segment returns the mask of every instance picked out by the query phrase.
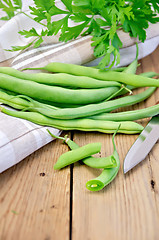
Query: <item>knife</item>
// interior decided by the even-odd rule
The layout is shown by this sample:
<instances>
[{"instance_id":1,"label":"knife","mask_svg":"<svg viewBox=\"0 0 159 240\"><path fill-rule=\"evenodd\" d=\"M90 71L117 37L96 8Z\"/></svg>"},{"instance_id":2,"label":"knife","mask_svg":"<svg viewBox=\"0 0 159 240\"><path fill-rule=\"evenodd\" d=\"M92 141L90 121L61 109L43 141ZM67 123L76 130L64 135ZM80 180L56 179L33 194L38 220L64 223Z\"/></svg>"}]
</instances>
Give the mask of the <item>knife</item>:
<instances>
[{"instance_id":1,"label":"knife","mask_svg":"<svg viewBox=\"0 0 159 240\"><path fill-rule=\"evenodd\" d=\"M144 129L139 136L128 152L125 158L124 163L124 173L126 173L134 167L143 160L144 160L152 148L159 138L159 115L157 115L153 117L152 118Z\"/></svg>"}]
</instances>

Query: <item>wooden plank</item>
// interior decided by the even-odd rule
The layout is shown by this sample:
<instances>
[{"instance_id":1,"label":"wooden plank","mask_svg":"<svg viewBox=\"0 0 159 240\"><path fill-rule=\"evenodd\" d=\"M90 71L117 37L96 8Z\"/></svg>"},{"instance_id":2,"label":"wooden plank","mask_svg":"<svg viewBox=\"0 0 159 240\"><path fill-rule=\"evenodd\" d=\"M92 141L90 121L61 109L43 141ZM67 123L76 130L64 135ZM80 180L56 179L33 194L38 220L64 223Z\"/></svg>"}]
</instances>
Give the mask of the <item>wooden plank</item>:
<instances>
[{"instance_id":1,"label":"wooden plank","mask_svg":"<svg viewBox=\"0 0 159 240\"><path fill-rule=\"evenodd\" d=\"M35 239L46 240L52 239L56 240L63 239L69 239L69 226L70 188L70 169L68 168L57 172L53 170L53 166L58 157L64 152L66 152L68 148L59 141L54 141L34 153L15 166L6 171L0 175L0 219L0 239L28 239L30 240Z\"/></svg>"},{"instance_id":2,"label":"wooden plank","mask_svg":"<svg viewBox=\"0 0 159 240\"><path fill-rule=\"evenodd\" d=\"M54 171L53 166L60 155L68 150L68 147L59 141L53 141L52 143L48 144L31 155L15 166L0 174L0 226L0 240L12 239L21 240L21 239L34 240L36 239L41 240L50 240L69 239L70 219L70 167L60 171ZM0 66L9 66L11 60L9 60L0 64Z\"/></svg>"},{"instance_id":3,"label":"wooden plank","mask_svg":"<svg viewBox=\"0 0 159 240\"><path fill-rule=\"evenodd\" d=\"M72 240L82 240L80 239L91 240L107 239L116 240L135 240L158 240L159 212L159 183L158 179L159 165L159 153L158 142L155 146L147 158L135 168L125 175L123 173L123 162L127 152L137 137L137 135L133 135L131 136L118 134L115 139L120 158L121 164L119 172L115 180L103 190L99 192L89 192L85 187L85 183L89 180L99 175L100 170L92 169L84 165L75 164L73 170L73 183L72 234ZM96 133L85 133L75 132L74 139L80 146L90 142L100 141L102 144L101 156L105 156L112 153L112 148L111 135ZM158 61L159 47L154 53L140 61L141 65L138 72L145 71L155 71L159 72L159 65ZM140 104L127 108L129 109L142 108L148 106L154 105L158 99L159 89L157 91L147 100ZM147 124L147 119L142 121L143 125Z\"/></svg>"},{"instance_id":4,"label":"wooden plank","mask_svg":"<svg viewBox=\"0 0 159 240\"><path fill-rule=\"evenodd\" d=\"M68 168L57 172L53 170L53 166L58 157L63 153L67 151L67 146L63 145L60 141L54 141L34 153L15 166L6 171L0 175L0 210L1 214L0 217L0 239L40 239L52 239L56 240L63 239L69 239L69 226L70 188L70 169Z\"/></svg>"}]
</instances>

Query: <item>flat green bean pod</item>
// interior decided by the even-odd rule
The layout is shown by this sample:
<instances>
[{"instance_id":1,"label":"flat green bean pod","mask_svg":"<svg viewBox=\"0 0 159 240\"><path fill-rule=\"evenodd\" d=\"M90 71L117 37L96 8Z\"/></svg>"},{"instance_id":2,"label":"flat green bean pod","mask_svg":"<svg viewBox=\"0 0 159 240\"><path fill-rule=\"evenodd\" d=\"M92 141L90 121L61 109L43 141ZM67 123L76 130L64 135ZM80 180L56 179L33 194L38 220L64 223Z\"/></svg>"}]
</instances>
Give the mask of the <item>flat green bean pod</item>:
<instances>
[{"instance_id":1,"label":"flat green bean pod","mask_svg":"<svg viewBox=\"0 0 159 240\"><path fill-rule=\"evenodd\" d=\"M143 130L143 126L135 122L125 121L121 122L107 121L100 121L89 119L84 119L66 120L62 120L50 118L36 112L30 112L14 111L7 109L3 107L0 107L1 112L2 112L11 116L20 118L25 119L40 125L49 126L55 127L55 128L63 130L70 130L91 131L97 131L105 133L114 133L120 123L122 125L118 131L119 133L130 134L135 134L139 133Z\"/></svg>"},{"instance_id":2,"label":"flat green bean pod","mask_svg":"<svg viewBox=\"0 0 159 240\"><path fill-rule=\"evenodd\" d=\"M126 84L137 87L146 87L148 86L159 87L159 81L155 79L151 79L143 76L132 74L124 72L110 71L102 71L98 69L82 66L73 64L69 64L56 62L53 62L48 64L44 67L40 68L34 68L35 69L42 69L47 71L52 72L66 73L79 76L85 76L94 78L106 81L116 81L121 83ZM29 68L32 69L34 69L33 68Z\"/></svg>"},{"instance_id":3,"label":"flat green bean pod","mask_svg":"<svg viewBox=\"0 0 159 240\"><path fill-rule=\"evenodd\" d=\"M56 86L50 86L27 80L22 80L18 78L5 74L0 73L0 88L1 88L21 94L23 94L36 99L46 100L48 101L60 103L79 104L88 104L102 101L109 97L110 95L119 90L119 87L111 87L95 89L68 89Z\"/></svg>"},{"instance_id":4,"label":"flat green bean pod","mask_svg":"<svg viewBox=\"0 0 159 240\"><path fill-rule=\"evenodd\" d=\"M23 80L28 80L43 84L49 85L66 87L73 88L84 88L88 89L93 88L99 88L110 87L114 86L121 87L121 84L118 82L111 81L106 81L96 80L98 79L82 76L75 76L70 74L62 73L55 74L43 73L34 73L36 74L30 73L26 73L22 72L10 67L0 67L0 73L6 74L20 79Z\"/></svg>"}]
</instances>

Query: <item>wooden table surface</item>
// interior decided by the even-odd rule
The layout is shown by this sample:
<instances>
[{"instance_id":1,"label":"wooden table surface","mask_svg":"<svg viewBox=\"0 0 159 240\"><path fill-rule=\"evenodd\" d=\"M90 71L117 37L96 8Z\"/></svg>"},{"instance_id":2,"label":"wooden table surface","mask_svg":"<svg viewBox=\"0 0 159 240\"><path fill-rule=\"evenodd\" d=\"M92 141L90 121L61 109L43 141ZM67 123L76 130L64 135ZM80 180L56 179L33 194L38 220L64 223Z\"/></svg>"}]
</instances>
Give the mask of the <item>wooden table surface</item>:
<instances>
[{"instance_id":1,"label":"wooden table surface","mask_svg":"<svg viewBox=\"0 0 159 240\"><path fill-rule=\"evenodd\" d=\"M78 163L59 171L53 170L53 165L61 154L68 151L68 147L57 140L48 144L25 159L15 166L0 174L0 240L103 240L107 239L112 240L155 240L159 239L158 229L159 225L159 149L157 142L152 150L145 160L127 174L123 175L123 162L127 152L137 137L137 135L126 135L118 134L115 139L120 158L121 164L119 172L115 180L103 190L99 192L89 192L85 187L85 183L90 179L99 175L100 170L92 169L84 165ZM93 132L89 133L75 131L68 133L77 144L82 145L92 142L100 141L102 144L102 150L100 156L105 156L112 153L113 149L111 139L112 135ZM155 71L159 73L159 48L150 55L141 60L138 73L148 71ZM126 109L135 109L147 107L155 104L159 99L159 88L155 93L146 101ZM141 123L146 126L147 119ZM10 63L0 63L4 66ZM138 93L141 89L136 91Z\"/></svg>"}]
</instances>

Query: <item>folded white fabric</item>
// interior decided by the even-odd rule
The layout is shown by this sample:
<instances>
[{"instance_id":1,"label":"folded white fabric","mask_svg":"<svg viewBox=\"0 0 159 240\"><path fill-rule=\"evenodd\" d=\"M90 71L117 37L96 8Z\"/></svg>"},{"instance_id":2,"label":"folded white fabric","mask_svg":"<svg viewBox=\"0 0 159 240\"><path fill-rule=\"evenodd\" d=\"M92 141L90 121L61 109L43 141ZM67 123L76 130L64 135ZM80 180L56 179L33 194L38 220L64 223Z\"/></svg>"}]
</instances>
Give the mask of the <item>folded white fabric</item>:
<instances>
[{"instance_id":1,"label":"folded white fabric","mask_svg":"<svg viewBox=\"0 0 159 240\"><path fill-rule=\"evenodd\" d=\"M4 114L0 113L0 172L2 172L8 168L16 164L23 159L35 151L51 141L52 141L52 138L47 131L47 129L48 129L56 135L60 135L60 131L57 129L50 128L48 127L44 127L25 120L12 117L8 116Z\"/></svg>"},{"instance_id":2,"label":"folded white fabric","mask_svg":"<svg viewBox=\"0 0 159 240\"><path fill-rule=\"evenodd\" d=\"M46 37L43 45L36 49L32 48L28 50L19 53L15 52L14 53L5 51L4 49L8 49L12 46L17 45L22 45L26 44L28 40L19 35L18 31L25 29L30 29L30 26L34 27L38 30L41 30L41 25L28 18L24 15L20 14L10 20L6 23L4 22L0 22L0 62L1 62L14 57L11 66L19 70L26 67L41 67L52 61L56 61L68 63L80 64L84 64L88 66L97 65L100 59L95 59L93 53L93 48L91 48L91 36L84 37L65 43L58 42L57 37ZM11 117L4 114L0 113L0 172L2 172L20 161L32 153L52 140L52 138L45 129L47 128L32 123L28 121ZM159 44L159 23L154 25L151 25L147 31L147 40L143 43L139 43L139 59L153 52ZM120 37L124 43L123 47L120 51L121 57L121 61L120 65L123 66L129 64L135 57L136 51L134 43L136 39L131 39L127 33L119 32ZM24 7L23 11L27 10L29 5L33 4L33 0L24 1ZM49 128L55 135L59 135L60 131L57 129Z\"/></svg>"}]
</instances>

